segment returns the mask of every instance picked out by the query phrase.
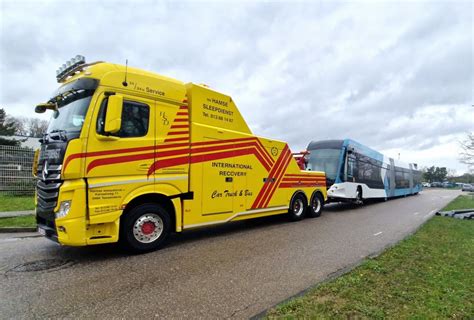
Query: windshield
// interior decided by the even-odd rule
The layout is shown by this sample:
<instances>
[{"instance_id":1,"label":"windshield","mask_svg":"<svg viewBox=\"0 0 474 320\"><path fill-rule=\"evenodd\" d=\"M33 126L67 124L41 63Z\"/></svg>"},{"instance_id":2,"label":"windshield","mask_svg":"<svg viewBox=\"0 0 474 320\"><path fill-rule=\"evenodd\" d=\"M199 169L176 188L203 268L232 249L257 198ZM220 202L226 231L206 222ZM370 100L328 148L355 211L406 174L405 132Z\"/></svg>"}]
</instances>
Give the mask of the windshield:
<instances>
[{"instance_id":1,"label":"windshield","mask_svg":"<svg viewBox=\"0 0 474 320\"><path fill-rule=\"evenodd\" d=\"M339 158L341 151L340 149L317 149L313 150L309 150L310 152L306 169L314 171L321 171L325 172L328 179L335 180L337 173L339 161Z\"/></svg>"},{"instance_id":2,"label":"windshield","mask_svg":"<svg viewBox=\"0 0 474 320\"><path fill-rule=\"evenodd\" d=\"M54 111L47 130L47 134L52 138L56 135L49 135L57 131L60 137L68 139L74 138L79 136L92 96L98 86L98 80L90 78L81 78L79 79L59 87L48 102L53 104L57 107ZM68 135L72 133L72 136Z\"/></svg>"},{"instance_id":3,"label":"windshield","mask_svg":"<svg viewBox=\"0 0 474 320\"><path fill-rule=\"evenodd\" d=\"M78 93L76 99L70 99L67 103L62 105L60 104L58 105L59 109L55 110L53 114L47 130L47 133L55 132L64 130L69 133L80 132L84 121L87 110L91 100L91 95L84 97L83 94Z\"/></svg>"}]
</instances>

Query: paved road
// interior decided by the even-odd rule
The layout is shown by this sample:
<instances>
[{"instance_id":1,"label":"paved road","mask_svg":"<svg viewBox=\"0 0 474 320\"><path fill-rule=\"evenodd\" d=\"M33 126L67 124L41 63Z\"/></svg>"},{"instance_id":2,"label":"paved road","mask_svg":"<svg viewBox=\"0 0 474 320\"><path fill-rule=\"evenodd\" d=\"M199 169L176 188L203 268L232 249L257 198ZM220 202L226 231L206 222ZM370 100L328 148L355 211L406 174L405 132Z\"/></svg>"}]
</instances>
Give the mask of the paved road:
<instances>
[{"instance_id":1,"label":"paved road","mask_svg":"<svg viewBox=\"0 0 474 320\"><path fill-rule=\"evenodd\" d=\"M195 231L173 237L172 243L162 250L144 255L126 256L114 246L79 248L61 247L43 238L11 238L5 235L0 236L0 318L65 318L157 317L164 318L248 318L326 278L336 271L348 267L398 241L414 231L438 210L460 193L459 191L431 190L416 196L372 204L357 208L339 205L329 207L320 218L290 223L283 217L272 217L250 222L240 222L214 228ZM54 266L42 271L34 270Z\"/></svg>"}]
</instances>

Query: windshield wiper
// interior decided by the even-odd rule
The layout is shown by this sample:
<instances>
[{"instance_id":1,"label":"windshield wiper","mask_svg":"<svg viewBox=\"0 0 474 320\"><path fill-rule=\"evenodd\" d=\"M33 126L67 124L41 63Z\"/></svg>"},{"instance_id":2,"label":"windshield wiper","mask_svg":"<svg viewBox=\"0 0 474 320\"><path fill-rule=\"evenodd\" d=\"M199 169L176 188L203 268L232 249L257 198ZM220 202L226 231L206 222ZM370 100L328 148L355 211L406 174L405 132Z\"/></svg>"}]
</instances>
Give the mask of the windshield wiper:
<instances>
[{"instance_id":1,"label":"windshield wiper","mask_svg":"<svg viewBox=\"0 0 474 320\"><path fill-rule=\"evenodd\" d=\"M64 141L67 141L67 135L66 137L67 132L66 130L58 129L54 129L56 130L53 130L49 133L49 137L54 140L62 139L60 140ZM53 133L57 133L59 135L50 135Z\"/></svg>"}]
</instances>

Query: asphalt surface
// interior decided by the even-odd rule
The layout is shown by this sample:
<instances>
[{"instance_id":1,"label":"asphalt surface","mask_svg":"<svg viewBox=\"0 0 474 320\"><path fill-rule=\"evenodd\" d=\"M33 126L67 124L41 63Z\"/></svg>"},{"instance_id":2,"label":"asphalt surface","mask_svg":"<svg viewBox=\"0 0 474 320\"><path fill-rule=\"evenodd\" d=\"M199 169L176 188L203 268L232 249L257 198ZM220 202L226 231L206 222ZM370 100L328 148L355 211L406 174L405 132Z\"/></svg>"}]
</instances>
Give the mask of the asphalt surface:
<instances>
[{"instance_id":1,"label":"asphalt surface","mask_svg":"<svg viewBox=\"0 0 474 320\"><path fill-rule=\"evenodd\" d=\"M444 190L427 190L418 195L356 207L347 205L330 205L320 218L291 223L283 216L233 223L218 227L197 230L174 236L165 249L142 255L128 256L114 245L79 248L63 247L33 234L0 235L0 318L181 318L249 318L325 279L335 272L356 264L363 258L378 252L402 239L414 231L460 192Z\"/></svg>"}]
</instances>

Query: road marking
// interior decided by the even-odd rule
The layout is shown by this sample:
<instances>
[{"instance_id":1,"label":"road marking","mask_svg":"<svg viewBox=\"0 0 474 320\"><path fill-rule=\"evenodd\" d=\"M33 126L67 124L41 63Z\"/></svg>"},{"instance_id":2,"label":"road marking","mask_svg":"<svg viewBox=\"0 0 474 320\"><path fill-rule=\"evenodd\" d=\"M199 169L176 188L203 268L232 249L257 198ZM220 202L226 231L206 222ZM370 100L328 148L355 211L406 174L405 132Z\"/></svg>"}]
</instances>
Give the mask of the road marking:
<instances>
[{"instance_id":1,"label":"road marking","mask_svg":"<svg viewBox=\"0 0 474 320\"><path fill-rule=\"evenodd\" d=\"M379 233L375 233L374 236L377 236L383 233L384 232L377 232Z\"/></svg>"},{"instance_id":2,"label":"road marking","mask_svg":"<svg viewBox=\"0 0 474 320\"><path fill-rule=\"evenodd\" d=\"M412 214L417 215L419 214L419 212L415 212Z\"/></svg>"}]
</instances>

